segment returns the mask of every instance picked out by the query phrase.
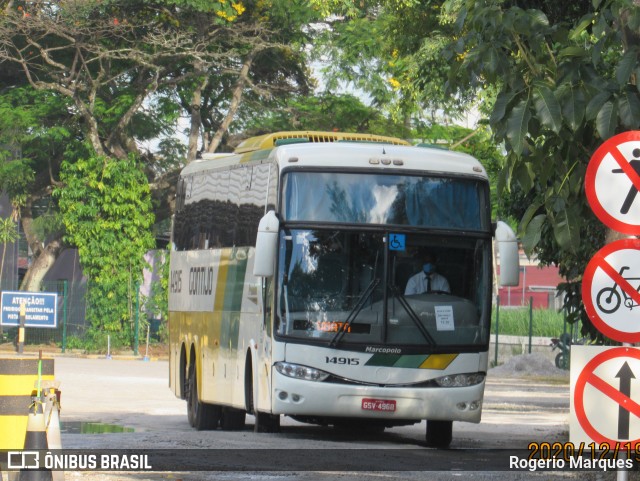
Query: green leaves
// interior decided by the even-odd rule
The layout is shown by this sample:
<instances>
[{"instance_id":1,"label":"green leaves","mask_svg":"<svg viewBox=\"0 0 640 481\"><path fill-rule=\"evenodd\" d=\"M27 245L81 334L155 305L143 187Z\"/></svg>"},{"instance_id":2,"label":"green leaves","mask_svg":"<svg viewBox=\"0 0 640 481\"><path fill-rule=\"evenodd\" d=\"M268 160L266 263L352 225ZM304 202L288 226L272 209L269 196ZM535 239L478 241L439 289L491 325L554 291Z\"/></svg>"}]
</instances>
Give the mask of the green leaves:
<instances>
[{"instance_id":1,"label":"green leaves","mask_svg":"<svg viewBox=\"0 0 640 481\"><path fill-rule=\"evenodd\" d=\"M145 253L156 245L150 228L154 221L148 183L140 165L133 156L120 160L96 156L63 165L61 176L66 186L56 189L54 194L58 199L67 233L66 240L78 248L83 271L90 279L91 308L89 314L94 328L123 333L126 338L132 315L130 310L132 297L135 293L135 283L141 281Z\"/></svg>"},{"instance_id":2,"label":"green leaves","mask_svg":"<svg viewBox=\"0 0 640 481\"><path fill-rule=\"evenodd\" d=\"M525 145L525 141L528 133L529 123L531 119L531 113L529 107L529 99L523 99L513 108L508 116L506 136L510 144L513 151L518 155L523 152Z\"/></svg>"},{"instance_id":3,"label":"green leaves","mask_svg":"<svg viewBox=\"0 0 640 481\"><path fill-rule=\"evenodd\" d=\"M534 87L534 103L537 116L541 124L555 133L559 133L562 126L562 114L560 105L551 89L543 84L539 84Z\"/></svg>"},{"instance_id":4,"label":"green leaves","mask_svg":"<svg viewBox=\"0 0 640 481\"><path fill-rule=\"evenodd\" d=\"M601 139L606 139L614 135L618 124L618 114L617 103L608 101L600 109L596 117L596 129Z\"/></svg>"}]
</instances>

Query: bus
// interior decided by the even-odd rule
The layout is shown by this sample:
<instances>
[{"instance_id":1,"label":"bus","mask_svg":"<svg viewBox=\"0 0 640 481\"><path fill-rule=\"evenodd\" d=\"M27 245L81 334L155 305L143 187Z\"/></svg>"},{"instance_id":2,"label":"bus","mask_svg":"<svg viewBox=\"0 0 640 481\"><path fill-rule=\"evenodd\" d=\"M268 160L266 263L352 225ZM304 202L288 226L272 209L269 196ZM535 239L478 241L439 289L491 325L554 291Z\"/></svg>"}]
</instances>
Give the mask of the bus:
<instances>
[{"instance_id":1,"label":"bus","mask_svg":"<svg viewBox=\"0 0 640 481\"><path fill-rule=\"evenodd\" d=\"M244 430L247 413L254 416L255 432L278 432L283 414L301 422L338 426L357 426L377 430L426 421L426 445L441 448L451 445L453 421L480 422L488 360L495 246L500 260L500 284L517 286L519 273L517 238L505 222L492 223L487 172L472 156L439 148L414 146L403 140L375 135L304 131L275 133L247 139L231 154L212 154L185 166L178 180L171 242L169 291L170 387L177 397L186 400L188 422L196 429ZM437 273L447 280L448 287L419 292L406 290L410 278L423 272L425 253L435 259Z\"/></svg>"}]
</instances>

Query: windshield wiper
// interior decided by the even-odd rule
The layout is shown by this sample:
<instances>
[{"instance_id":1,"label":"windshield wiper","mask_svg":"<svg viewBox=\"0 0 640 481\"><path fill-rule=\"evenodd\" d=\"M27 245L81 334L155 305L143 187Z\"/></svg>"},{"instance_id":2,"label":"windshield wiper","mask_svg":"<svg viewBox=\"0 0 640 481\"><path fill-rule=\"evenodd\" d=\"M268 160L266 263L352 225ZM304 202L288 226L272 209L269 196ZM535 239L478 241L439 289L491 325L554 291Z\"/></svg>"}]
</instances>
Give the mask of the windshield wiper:
<instances>
[{"instance_id":1,"label":"windshield wiper","mask_svg":"<svg viewBox=\"0 0 640 481\"><path fill-rule=\"evenodd\" d=\"M380 279L375 279L375 277L367 287L350 312L344 324L329 343L329 347L335 347L348 330L352 322L358 315L363 308L364 305L380 282Z\"/></svg>"},{"instance_id":2,"label":"windshield wiper","mask_svg":"<svg viewBox=\"0 0 640 481\"><path fill-rule=\"evenodd\" d=\"M424 326L422 322L410 305L400 290L397 286L390 286L394 298L398 300L400 304L405 310L418 329L425 338L428 343L435 346L435 341L428 331Z\"/></svg>"}]
</instances>

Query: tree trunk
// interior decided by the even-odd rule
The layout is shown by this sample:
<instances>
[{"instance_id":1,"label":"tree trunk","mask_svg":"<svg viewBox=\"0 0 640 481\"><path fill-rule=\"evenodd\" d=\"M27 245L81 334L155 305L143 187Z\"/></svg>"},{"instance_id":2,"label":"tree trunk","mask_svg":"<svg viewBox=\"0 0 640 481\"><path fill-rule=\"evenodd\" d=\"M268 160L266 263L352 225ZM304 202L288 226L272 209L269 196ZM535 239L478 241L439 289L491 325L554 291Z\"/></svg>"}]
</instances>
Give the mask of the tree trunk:
<instances>
[{"instance_id":1,"label":"tree trunk","mask_svg":"<svg viewBox=\"0 0 640 481\"><path fill-rule=\"evenodd\" d=\"M188 141L188 146L187 163L188 163L196 159L201 126L202 125L200 108L201 110L202 93L208 84L209 80L205 72L201 71L203 67L201 63L197 63L194 67L198 73L203 75L204 77L202 82L198 84L193 93L190 105L190 129Z\"/></svg>"},{"instance_id":2,"label":"tree trunk","mask_svg":"<svg viewBox=\"0 0 640 481\"><path fill-rule=\"evenodd\" d=\"M39 292L42 280L57 258L61 250L62 244L61 237L57 237L52 240L45 246L39 241L33 230L33 218L31 200L30 198L20 210L20 219L26 239L34 260L29 267L21 284L20 290Z\"/></svg>"},{"instance_id":3,"label":"tree trunk","mask_svg":"<svg viewBox=\"0 0 640 481\"><path fill-rule=\"evenodd\" d=\"M41 250L39 255L33 262L29 268L21 285L20 290L34 292L40 291L42 281L47 273L53 265L61 252L62 246L61 239L57 238L50 242Z\"/></svg>"},{"instance_id":4,"label":"tree trunk","mask_svg":"<svg viewBox=\"0 0 640 481\"><path fill-rule=\"evenodd\" d=\"M240 105L243 90L248 81L248 75L252 65L255 53L248 55L243 64L238 80L234 89L229 109L225 118L207 147L207 152L212 153L218 148L224 134L228 129Z\"/></svg>"}]
</instances>

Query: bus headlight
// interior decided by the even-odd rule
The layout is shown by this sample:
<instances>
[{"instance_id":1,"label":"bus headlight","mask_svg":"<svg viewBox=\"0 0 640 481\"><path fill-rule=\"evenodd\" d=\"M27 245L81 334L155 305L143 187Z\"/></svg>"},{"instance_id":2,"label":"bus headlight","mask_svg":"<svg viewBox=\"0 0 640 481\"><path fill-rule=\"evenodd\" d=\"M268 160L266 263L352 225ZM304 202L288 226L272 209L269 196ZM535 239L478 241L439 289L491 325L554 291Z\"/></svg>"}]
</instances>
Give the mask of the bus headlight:
<instances>
[{"instance_id":1,"label":"bus headlight","mask_svg":"<svg viewBox=\"0 0 640 481\"><path fill-rule=\"evenodd\" d=\"M441 387L464 387L474 385L481 383L484 379L485 375L481 373L471 373L467 374L460 374L442 376L433 380Z\"/></svg>"},{"instance_id":2,"label":"bus headlight","mask_svg":"<svg viewBox=\"0 0 640 481\"><path fill-rule=\"evenodd\" d=\"M283 375L297 379L322 382L331 374L326 372L306 366L285 362L276 362L275 365L276 370Z\"/></svg>"}]
</instances>

